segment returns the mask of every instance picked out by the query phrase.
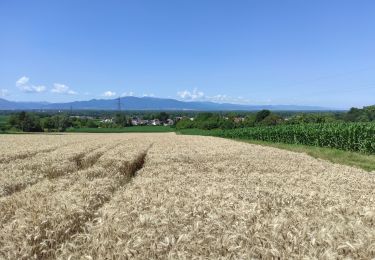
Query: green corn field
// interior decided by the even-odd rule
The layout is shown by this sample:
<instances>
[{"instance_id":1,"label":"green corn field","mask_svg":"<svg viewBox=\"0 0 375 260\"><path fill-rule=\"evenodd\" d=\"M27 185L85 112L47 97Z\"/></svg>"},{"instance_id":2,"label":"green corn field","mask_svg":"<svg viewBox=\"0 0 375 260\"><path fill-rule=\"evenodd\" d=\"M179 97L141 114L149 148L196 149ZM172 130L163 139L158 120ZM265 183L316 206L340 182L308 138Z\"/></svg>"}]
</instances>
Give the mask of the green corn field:
<instances>
[{"instance_id":1,"label":"green corn field","mask_svg":"<svg viewBox=\"0 0 375 260\"><path fill-rule=\"evenodd\" d=\"M245 139L294 144L298 144L323 147L327 147L350 151L360 152L370 154L375 154L375 123L335 123L333 124L313 124L291 125L284 125L269 127L262 127L242 128L227 130L213 131L212 135L229 138Z\"/></svg>"}]
</instances>

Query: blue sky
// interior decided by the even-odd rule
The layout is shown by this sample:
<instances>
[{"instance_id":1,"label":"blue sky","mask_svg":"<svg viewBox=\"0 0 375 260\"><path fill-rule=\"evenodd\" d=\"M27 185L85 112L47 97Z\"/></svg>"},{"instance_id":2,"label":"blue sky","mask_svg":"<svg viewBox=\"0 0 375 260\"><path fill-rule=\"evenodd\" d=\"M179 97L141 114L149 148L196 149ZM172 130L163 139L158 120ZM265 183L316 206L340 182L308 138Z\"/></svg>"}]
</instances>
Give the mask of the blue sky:
<instances>
[{"instance_id":1,"label":"blue sky","mask_svg":"<svg viewBox=\"0 0 375 260\"><path fill-rule=\"evenodd\" d=\"M173 0L95 1L76 0L54 1L1 0L0 5L0 96L9 100L36 101L65 101L115 97L122 95L168 97L184 100L208 100L222 102L253 104L281 104L314 105L342 108L375 104L375 1L335 0L296 1L282 0L238 0L234 1L206 0L177 1Z\"/></svg>"}]
</instances>

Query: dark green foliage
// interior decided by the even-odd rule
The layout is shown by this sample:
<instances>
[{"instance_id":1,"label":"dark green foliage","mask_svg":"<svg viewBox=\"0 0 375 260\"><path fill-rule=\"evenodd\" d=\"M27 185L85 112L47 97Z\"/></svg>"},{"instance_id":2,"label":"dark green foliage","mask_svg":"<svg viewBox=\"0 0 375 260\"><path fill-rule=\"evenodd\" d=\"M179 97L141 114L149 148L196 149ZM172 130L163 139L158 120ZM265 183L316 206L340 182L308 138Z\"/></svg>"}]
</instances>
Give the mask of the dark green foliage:
<instances>
[{"instance_id":1,"label":"dark green foliage","mask_svg":"<svg viewBox=\"0 0 375 260\"><path fill-rule=\"evenodd\" d=\"M290 118L285 122L288 124L297 124L316 123L332 123L336 121L338 121L338 119L334 117L335 116L331 114L315 113L316 114L308 113L301 113L296 115L295 115Z\"/></svg>"},{"instance_id":2,"label":"dark green foliage","mask_svg":"<svg viewBox=\"0 0 375 260\"><path fill-rule=\"evenodd\" d=\"M221 120L219 126L220 129L232 129L236 128L236 125L233 120Z\"/></svg>"},{"instance_id":3,"label":"dark green foliage","mask_svg":"<svg viewBox=\"0 0 375 260\"><path fill-rule=\"evenodd\" d=\"M52 117L48 117L44 119L43 122L43 128L47 130L48 131L53 131L51 130L55 129L55 122Z\"/></svg>"},{"instance_id":4,"label":"dark green foliage","mask_svg":"<svg viewBox=\"0 0 375 260\"><path fill-rule=\"evenodd\" d=\"M218 114L216 113L212 113L204 112L206 113L201 113L197 115L197 117L192 120L189 118L185 118L179 121L176 126L177 129L192 128L197 128L206 130L217 129L215 128L229 129L233 128L234 124L233 122L225 122L231 120L225 119Z\"/></svg>"},{"instance_id":5,"label":"dark green foliage","mask_svg":"<svg viewBox=\"0 0 375 260\"><path fill-rule=\"evenodd\" d=\"M27 113L23 111L22 112L15 114L11 115L9 119L9 125L14 128L22 131L29 132L42 132L43 130L41 126L40 118L34 114L30 113Z\"/></svg>"},{"instance_id":6,"label":"dark green foliage","mask_svg":"<svg viewBox=\"0 0 375 260\"><path fill-rule=\"evenodd\" d=\"M160 120L161 122L165 122L169 117L169 116L166 112L162 112L158 114L156 118Z\"/></svg>"},{"instance_id":7,"label":"dark green foliage","mask_svg":"<svg viewBox=\"0 0 375 260\"><path fill-rule=\"evenodd\" d=\"M245 117L244 126L247 127L254 127L256 122L256 114L253 114L249 115Z\"/></svg>"},{"instance_id":8,"label":"dark green foliage","mask_svg":"<svg viewBox=\"0 0 375 260\"><path fill-rule=\"evenodd\" d=\"M89 128L97 128L98 126L98 124L93 120L88 120L87 124L85 125Z\"/></svg>"},{"instance_id":9,"label":"dark green foliage","mask_svg":"<svg viewBox=\"0 0 375 260\"><path fill-rule=\"evenodd\" d=\"M42 122L43 128L47 131L55 131L62 132L66 131L66 129L73 126L77 123L75 119L71 118L65 114L57 114L59 115L54 115L50 117L47 117L43 118Z\"/></svg>"},{"instance_id":10,"label":"dark green foliage","mask_svg":"<svg viewBox=\"0 0 375 260\"><path fill-rule=\"evenodd\" d=\"M271 114L271 111L267 110L263 110L259 111L256 115L255 120L256 123L258 123L262 121Z\"/></svg>"},{"instance_id":11,"label":"dark green foliage","mask_svg":"<svg viewBox=\"0 0 375 260\"><path fill-rule=\"evenodd\" d=\"M5 115L0 115L0 132L6 131L6 130L10 128L9 121L9 116Z\"/></svg>"},{"instance_id":12,"label":"dark green foliage","mask_svg":"<svg viewBox=\"0 0 375 260\"><path fill-rule=\"evenodd\" d=\"M344 117L344 118L346 121L355 122L367 122L374 121L375 119L375 105L373 106L364 107L363 109L353 108L352 108L348 111Z\"/></svg>"},{"instance_id":13,"label":"dark green foliage","mask_svg":"<svg viewBox=\"0 0 375 260\"><path fill-rule=\"evenodd\" d=\"M195 126L194 122L188 118L183 118L183 119L179 121L176 125L176 128L179 129L185 129L194 128Z\"/></svg>"},{"instance_id":14,"label":"dark green foliage","mask_svg":"<svg viewBox=\"0 0 375 260\"><path fill-rule=\"evenodd\" d=\"M263 126L275 125L283 123L284 119L280 116L276 114L272 113L268 110L262 110L255 114L250 114L244 118L239 116L232 112L228 113L224 116L218 113L210 113L208 112L200 113L195 117L193 121L187 118L181 120L177 123L176 128L179 129L196 128L205 130L218 129L230 129L246 127Z\"/></svg>"},{"instance_id":15,"label":"dark green foliage","mask_svg":"<svg viewBox=\"0 0 375 260\"><path fill-rule=\"evenodd\" d=\"M275 114L271 113L270 114L259 122L260 125L267 126L274 126L283 123L283 118Z\"/></svg>"},{"instance_id":16,"label":"dark green foliage","mask_svg":"<svg viewBox=\"0 0 375 260\"><path fill-rule=\"evenodd\" d=\"M117 127L122 127L131 126L131 124L130 120L125 114L121 113L117 113L114 119L114 123L115 123Z\"/></svg>"}]
</instances>

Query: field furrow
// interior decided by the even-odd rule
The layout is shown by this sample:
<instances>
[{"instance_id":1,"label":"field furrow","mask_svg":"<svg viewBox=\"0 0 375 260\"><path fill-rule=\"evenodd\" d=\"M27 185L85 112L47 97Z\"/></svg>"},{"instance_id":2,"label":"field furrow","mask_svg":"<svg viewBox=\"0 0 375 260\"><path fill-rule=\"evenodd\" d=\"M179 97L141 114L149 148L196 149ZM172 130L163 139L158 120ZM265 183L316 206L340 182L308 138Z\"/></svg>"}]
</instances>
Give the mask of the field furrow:
<instances>
[{"instance_id":1,"label":"field furrow","mask_svg":"<svg viewBox=\"0 0 375 260\"><path fill-rule=\"evenodd\" d=\"M32 185L28 185L11 196L6 196L0 199L0 224L3 225L11 220L17 210L26 210L25 207L32 207L32 201L45 196L45 194L51 194L55 192L57 193L65 191L72 185L81 178L81 170L88 169L97 163L101 156L108 152L109 156L100 163L107 162L109 158L113 158L112 153L118 153L117 147L122 145L118 143L115 144L106 145L90 152L84 156L75 156L73 161L77 166L76 171L69 174L61 175L59 180L56 180L56 176L48 178L45 178L39 182ZM92 176L100 175L105 176L102 174L98 174L98 169L104 170L99 168L94 171L87 171L86 173L88 177L92 178Z\"/></svg>"},{"instance_id":2,"label":"field furrow","mask_svg":"<svg viewBox=\"0 0 375 260\"><path fill-rule=\"evenodd\" d=\"M78 137L66 138L61 135L33 135L31 139L29 135L14 135L9 136L0 136L0 141L3 150L0 155L0 164L10 163L15 160L26 160L31 158L39 154L47 153L61 148L65 146L73 145L73 143L78 144L84 142Z\"/></svg>"},{"instance_id":3,"label":"field furrow","mask_svg":"<svg viewBox=\"0 0 375 260\"><path fill-rule=\"evenodd\" d=\"M81 170L74 174L74 178L67 180L53 180L53 184L45 183L46 189L53 187L59 191L53 193L47 198L42 199L40 207L36 207L32 205L25 204L17 209L13 216L13 221L3 226L0 232L5 235L0 238L0 241L5 241L6 236L12 237L16 243L12 242L11 245L16 245L19 243L28 243L24 251L13 254L15 249L6 244L0 245L1 252L5 258L23 258L27 259L34 258L38 259L53 257L56 253L60 244L78 232L82 232L85 227L85 223L95 217L95 214L98 208L111 199L113 193L120 187L128 182L136 170L142 166L145 155L145 147L142 143L138 148L134 146L123 145L109 151L100 158L94 167ZM40 193L41 187L33 186L34 189L27 192L27 196L31 197ZM58 189L58 183L65 183ZM113 160L117 163L108 164L108 162ZM97 158L94 155L86 158ZM24 235L28 237L24 241ZM127 151L130 147L132 151ZM69 185L65 185L68 181Z\"/></svg>"},{"instance_id":4,"label":"field furrow","mask_svg":"<svg viewBox=\"0 0 375 260\"><path fill-rule=\"evenodd\" d=\"M74 143L69 146L63 147L47 154L39 154L31 160L25 161L14 161L10 164L4 165L0 171L0 197L7 196L20 191L31 185L33 185L46 178L57 178L75 171L89 167L94 164L97 159L105 152L112 147L116 146L118 144L108 145L93 143L86 143L83 145L80 143Z\"/></svg>"}]
</instances>

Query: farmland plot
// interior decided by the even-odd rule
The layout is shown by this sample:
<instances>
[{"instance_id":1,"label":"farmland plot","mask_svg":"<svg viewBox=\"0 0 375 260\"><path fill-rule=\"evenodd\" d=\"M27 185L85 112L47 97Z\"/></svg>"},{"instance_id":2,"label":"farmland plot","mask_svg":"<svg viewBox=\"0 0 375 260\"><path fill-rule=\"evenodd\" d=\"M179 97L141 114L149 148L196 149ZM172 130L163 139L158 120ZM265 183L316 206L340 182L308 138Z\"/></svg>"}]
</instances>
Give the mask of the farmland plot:
<instances>
[{"instance_id":1,"label":"farmland plot","mask_svg":"<svg viewBox=\"0 0 375 260\"><path fill-rule=\"evenodd\" d=\"M38 143L37 153L27 149L31 157L16 158L12 152L3 152L1 159L13 156L11 160L4 160L0 181L12 185L12 172L18 184L24 175L26 184L12 192L4 192L0 200L0 258L11 259L45 259L49 258L68 259L102 259L209 258L213 259L283 258L375 258L375 175L358 169L333 164L301 154L211 137L191 136L179 136L172 134L71 134L56 137L55 147L52 138L45 142L37 136L29 136L28 144ZM1 143L14 142L19 141L13 136L0 136ZM46 153L43 149L52 146L57 149ZM50 176L51 169L62 168ZM33 173L39 176L33 179ZM58 144L63 141L66 146Z\"/></svg>"}]
</instances>

